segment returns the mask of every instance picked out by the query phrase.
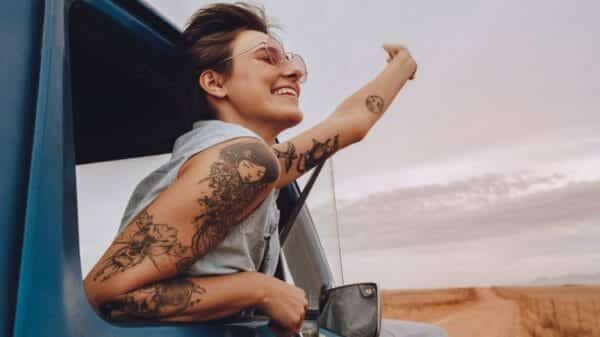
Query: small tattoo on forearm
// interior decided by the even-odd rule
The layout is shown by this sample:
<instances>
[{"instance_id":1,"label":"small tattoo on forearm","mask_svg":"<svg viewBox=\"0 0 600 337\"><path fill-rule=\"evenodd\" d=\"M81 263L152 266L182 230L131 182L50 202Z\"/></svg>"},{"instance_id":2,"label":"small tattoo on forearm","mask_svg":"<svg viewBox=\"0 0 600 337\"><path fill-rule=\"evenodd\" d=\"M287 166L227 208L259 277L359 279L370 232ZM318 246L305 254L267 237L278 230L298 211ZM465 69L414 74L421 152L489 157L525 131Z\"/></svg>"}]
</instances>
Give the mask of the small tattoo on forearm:
<instances>
[{"instance_id":1,"label":"small tattoo on forearm","mask_svg":"<svg viewBox=\"0 0 600 337\"><path fill-rule=\"evenodd\" d=\"M374 95L369 95L366 100L366 105L369 111L373 112L378 114L383 112L384 105L384 101L383 100L380 96Z\"/></svg>"}]
</instances>

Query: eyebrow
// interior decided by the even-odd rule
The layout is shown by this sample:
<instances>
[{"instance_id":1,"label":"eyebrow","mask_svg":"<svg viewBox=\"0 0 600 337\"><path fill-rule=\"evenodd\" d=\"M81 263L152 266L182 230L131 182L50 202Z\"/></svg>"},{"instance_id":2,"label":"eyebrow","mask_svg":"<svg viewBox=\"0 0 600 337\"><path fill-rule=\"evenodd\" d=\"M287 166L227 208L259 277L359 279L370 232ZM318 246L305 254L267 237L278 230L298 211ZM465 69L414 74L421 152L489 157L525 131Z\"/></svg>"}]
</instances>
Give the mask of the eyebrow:
<instances>
[{"instance_id":1,"label":"eyebrow","mask_svg":"<svg viewBox=\"0 0 600 337\"><path fill-rule=\"evenodd\" d=\"M273 44L276 45L279 49L285 53L286 51L285 47L282 44L276 43Z\"/></svg>"},{"instance_id":2,"label":"eyebrow","mask_svg":"<svg viewBox=\"0 0 600 337\"><path fill-rule=\"evenodd\" d=\"M267 42L267 48L275 48L275 47L279 49L284 53L286 53L286 51L282 44L275 40L271 39L266 39L268 40L263 40L261 41ZM252 55L256 55L258 51L259 51L263 48L257 48L256 50L252 51Z\"/></svg>"},{"instance_id":3,"label":"eyebrow","mask_svg":"<svg viewBox=\"0 0 600 337\"><path fill-rule=\"evenodd\" d=\"M263 48L258 48L252 52L253 55L257 55L259 52L264 51ZM269 49L279 48L280 47L276 47L272 45L267 45L266 48ZM281 49L283 52L284 54L285 52L285 50Z\"/></svg>"}]
</instances>

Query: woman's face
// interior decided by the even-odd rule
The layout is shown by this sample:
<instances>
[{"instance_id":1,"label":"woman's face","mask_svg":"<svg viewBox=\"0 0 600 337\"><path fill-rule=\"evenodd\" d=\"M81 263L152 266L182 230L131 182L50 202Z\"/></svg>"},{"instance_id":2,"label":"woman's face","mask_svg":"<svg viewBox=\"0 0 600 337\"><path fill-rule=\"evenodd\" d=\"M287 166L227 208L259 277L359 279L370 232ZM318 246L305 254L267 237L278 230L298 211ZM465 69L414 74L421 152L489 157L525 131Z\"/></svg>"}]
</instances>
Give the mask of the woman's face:
<instances>
[{"instance_id":1,"label":"woman's face","mask_svg":"<svg viewBox=\"0 0 600 337\"><path fill-rule=\"evenodd\" d=\"M265 167L254 163L248 160L244 159L239 162L237 169L240 176L245 183L251 183L256 182L260 180L264 177L266 171Z\"/></svg>"},{"instance_id":2,"label":"woman's face","mask_svg":"<svg viewBox=\"0 0 600 337\"><path fill-rule=\"evenodd\" d=\"M301 75L301 71L287 61L278 66L270 64L268 56L262 48L239 55L238 54L255 46L268 37L271 43L283 49L279 43L264 33L252 30L247 30L240 33L232 43L233 62L231 75L225 83L230 101L243 118L266 123L275 123L285 126L285 128L293 126L301 122L303 116L299 108L300 85L298 81ZM283 86L298 88L297 96L282 93L276 94L274 90Z\"/></svg>"}]
</instances>

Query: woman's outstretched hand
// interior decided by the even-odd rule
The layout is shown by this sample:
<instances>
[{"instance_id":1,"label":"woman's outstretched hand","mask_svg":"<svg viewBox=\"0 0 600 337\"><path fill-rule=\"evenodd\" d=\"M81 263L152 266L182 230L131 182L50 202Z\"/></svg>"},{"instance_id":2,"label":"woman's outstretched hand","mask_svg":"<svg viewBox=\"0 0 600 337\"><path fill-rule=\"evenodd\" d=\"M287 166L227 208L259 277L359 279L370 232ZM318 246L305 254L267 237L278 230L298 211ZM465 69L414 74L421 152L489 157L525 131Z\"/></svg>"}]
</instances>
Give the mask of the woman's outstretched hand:
<instances>
[{"instance_id":1,"label":"woman's outstretched hand","mask_svg":"<svg viewBox=\"0 0 600 337\"><path fill-rule=\"evenodd\" d=\"M384 50L389 54L386 60L388 63L394 60L399 60L402 62L409 62L414 64L414 70L412 74L408 80L414 80L417 69L417 65L415 61L408 50L404 45L396 44L390 44L384 43L383 46Z\"/></svg>"}]
</instances>

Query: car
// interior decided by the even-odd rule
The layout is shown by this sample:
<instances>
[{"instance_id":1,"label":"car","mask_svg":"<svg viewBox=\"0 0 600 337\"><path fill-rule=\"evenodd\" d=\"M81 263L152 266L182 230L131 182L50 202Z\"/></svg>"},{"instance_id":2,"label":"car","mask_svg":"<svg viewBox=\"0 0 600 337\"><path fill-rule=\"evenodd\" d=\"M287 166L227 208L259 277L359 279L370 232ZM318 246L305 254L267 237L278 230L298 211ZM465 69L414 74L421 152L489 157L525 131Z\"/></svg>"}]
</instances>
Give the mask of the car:
<instances>
[{"instance_id":1,"label":"car","mask_svg":"<svg viewBox=\"0 0 600 337\"><path fill-rule=\"evenodd\" d=\"M75 165L165 153L169 152L175 139L184 132L190 121L174 112L177 52L177 43L181 33L166 20L142 2L129 0L58 0L46 1L22 0L0 4L3 15L1 36L4 53L0 66L3 75L0 98L2 134L0 146L2 150L0 205L3 233L0 240L0 329L2 336L179 336L272 335L267 326L269 317L250 317L243 320L224 319L195 324L183 323L119 324L102 320L89 305L83 288L79 248ZM375 284L346 285L332 290L333 276L309 211L304 206L298 214L293 232L294 238L284 248L276 276L307 290L310 307L336 304L331 299L342 294L346 301L356 292L358 302L370 298L368 304L375 314L366 320L376 329L380 328L379 294ZM293 183L282 189L277 203L283 220L291 213L300 195L299 184ZM338 324L344 320L338 316L330 316ZM346 307L346 312L356 311L357 307ZM323 332L335 336L335 331Z\"/></svg>"}]
</instances>

